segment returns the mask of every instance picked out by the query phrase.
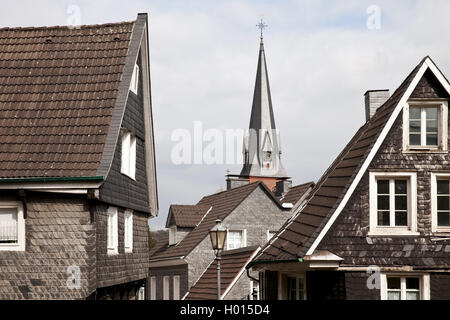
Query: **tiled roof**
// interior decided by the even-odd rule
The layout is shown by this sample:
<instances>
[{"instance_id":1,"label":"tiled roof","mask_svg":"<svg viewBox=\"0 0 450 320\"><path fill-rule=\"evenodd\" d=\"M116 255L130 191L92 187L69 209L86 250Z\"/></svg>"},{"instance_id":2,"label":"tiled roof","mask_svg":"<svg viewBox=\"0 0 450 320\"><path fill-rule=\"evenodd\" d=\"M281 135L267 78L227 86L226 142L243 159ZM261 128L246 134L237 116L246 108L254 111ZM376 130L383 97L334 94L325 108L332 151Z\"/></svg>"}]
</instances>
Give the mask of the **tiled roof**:
<instances>
[{"instance_id":1,"label":"tiled roof","mask_svg":"<svg viewBox=\"0 0 450 320\"><path fill-rule=\"evenodd\" d=\"M235 279L240 276L240 274L245 266L249 263L252 256L256 253L259 248L258 246L254 247L249 247L227 251L223 251L220 265L221 277L221 295L223 295L232 284ZM214 260L198 280L191 288L185 299L188 300L202 300L206 299L213 300L217 299L217 260Z\"/></svg>"},{"instance_id":2,"label":"tiled roof","mask_svg":"<svg viewBox=\"0 0 450 320\"><path fill-rule=\"evenodd\" d=\"M306 205L292 221L288 221L278 232L274 237L275 240L268 243L257 257L256 261L285 260L296 259L305 255L341 201L360 168L392 113L395 107L401 99L425 60L425 57L414 69L392 95L358 131L320 179L312 191Z\"/></svg>"},{"instance_id":3,"label":"tiled roof","mask_svg":"<svg viewBox=\"0 0 450 320\"><path fill-rule=\"evenodd\" d=\"M283 203L291 203L295 205L310 188L314 187L314 182L310 182L292 187L289 190L280 200Z\"/></svg>"},{"instance_id":4,"label":"tiled roof","mask_svg":"<svg viewBox=\"0 0 450 320\"><path fill-rule=\"evenodd\" d=\"M133 28L134 22L84 26L79 29L71 29L65 27L13 28L0 28L0 178L47 177L91 177L95 176L101 160L125 62Z\"/></svg>"},{"instance_id":5,"label":"tiled roof","mask_svg":"<svg viewBox=\"0 0 450 320\"><path fill-rule=\"evenodd\" d=\"M193 228L197 225L207 212L211 206L205 205L171 205L169 209L169 215L171 215L171 219L168 219L168 224L173 222L169 221L173 219L174 224L178 227L189 228Z\"/></svg>"},{"instance_id":6,"label":"tiled roof","mask_svg":"<svg viewBox=\"0 0 450 320\"><path fill-rule=\"evenodd\" d=\"M207 206L212 207L206 216L204 216L200 223L175 246L168 246L168 239L163 243L157 245L158 249L152 251L152 255L150 255L150 261L155 260L176 257L185 256L199 244L208 234L210 230L214 227L216 219L219 218L223 220L249 195L258 187L260 187L267 191L268 195L281 207L282 206L265 185L261 182L255 182L224 191L212 195L206 196L199 201L197 205Z\"/></svg>"}]
</instances>

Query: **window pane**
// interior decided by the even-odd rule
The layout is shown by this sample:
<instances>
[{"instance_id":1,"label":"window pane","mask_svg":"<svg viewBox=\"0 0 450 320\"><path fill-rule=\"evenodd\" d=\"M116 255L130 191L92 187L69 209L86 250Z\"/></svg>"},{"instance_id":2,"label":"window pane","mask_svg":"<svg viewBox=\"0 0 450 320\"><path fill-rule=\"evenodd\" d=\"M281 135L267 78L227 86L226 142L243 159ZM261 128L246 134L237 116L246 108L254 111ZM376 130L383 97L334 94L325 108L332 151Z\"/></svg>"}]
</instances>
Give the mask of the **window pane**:
<instances>
[{"instance_id":1,"label":"window pane","mask_svg":"<svg viewBox=\"0 0 450 320\"><path fill-rule=\"evenodd\" d=\"M389 196L378 196L378 209L381 210L389 210Z\"/></svg>"},{"instance_id":2,"label":"window pane","mask_svg":"<svg viewBox=\"0 0 450 320\"><path fill-rule=\"evenodd\" d=\"M288 300L296 300L296 278L289 277L287 280L288 284Z\"/></svg>"},{"instance_id":3,"label":"window pane","mask_svg":"<svg viewBox=\"0 0 450 320\"><path fill-rule=\"evenodd\" d=\"M421 124L420 120L417 121L413 120L415 121L410 121L410 125L409 129L410 133L419 133L421 132L420 125Z\"/></svg>"},{"instance_id":4,"label":"window pane","mask_svg":"<svg viewBox=\"0 0 450 320\"><path fill-rule=\"evenodd\" d=\"M396 211L395 214L395 226L407 226L407 212L401 211Z\"/></svg>"},{"instance_id":5,"label":"window pane","mask_svg":"<svg viewBox=\"0 0 450 320\"><path fill-rule=\"evenodd\" d=\"M407 187L406 180L395 180L395 194L407 194Z\"/></svg>"},{"instance_id":6,"label":"window pane","mask_svg":"<svg viewBox=\"0 0 450 320\"><path fill-rule=\"evenodd\" d=\"M438 108L436 107L427 107L426 109L425 107L426 117L427 120L432 119L437 119L438 117Z\"/></svg>"},{"instance_id":7,"label":"window pane","mask_svg":"<svg viewBox=\"0 0 450 320\"><path fill-rule=\"evenodd\" d=\"M413 277L415 278L406 278L406 289L415 289L419 290L420 289L419 278L417 278Z\"/></svg>"},{"instance_id":8,"label":"window pane","mask_svg":"<svg viewBox=\"0 0 450 320\"><path fill-rule=\"evenodd\" d=\"M398 291L388 291L388 300L400 300L400 292Z\"/></svg>"},{"instance_id":9,"label":"window pane","mask_svg":"<svg viewBox=\"0 0 450 320\"><path fill-rule=\"evenodd\" d=\"M420 300L420 292L418 291L412 291L414 292L407 291L406 294L406 300Z\"/></svg>"},{"instance_id":10,"label":"window pane","mask_svg":"<svg viewBox=\"0 0 450 320\"><path fill-rule=\"evenodd\" d=\"M377 183L377 190L378 194L389 194L389 180L378 180Z\"/></svg>"},{"instance_id":11,"label":"window pane","mask_svg":"<svg viewBox=\"0 0 450 320\"><path fill-rule=\"evenodd\" d=\"M389 211L378 211L378 225L381 226L389 226L390 224L390 215Z\"/></svg>"},{"instance_id":12,"label":"window pane","mask_svg":"<svg viewBox=\"0 0 450 320\"><path fill-rule=\"evenodd\" d=\"M435 120L427 120L427 125L426 129L427 133L437 133L438 126L438 122L437 119Z\"/></svg>"},{"instance_id":13,"label":"window pane","mask_svg":"<svg viewBox=\"0 0 450 320\"><path fill-rule=\"evenodd\" d=\"M429 146L437 146L438 144L438 139L437 134L427 134L426 139L426 144Z\"/></svg>"},{"instance_id":14,"label":"window pane","mask_svg":"<svg viewBox=\"0 0 450 320\"><path fill-rule=\"evenodd\" d=\"M414 146L422 144L421 143L421 138L420 134L410 134L410 142L409 144Z\"/></svg>"},{"instance_id":15,"label":"window pane","mask_svg":"<svg viewBox=\"0 0 450 320\"><path fill-rule=\"evenodd\" d=\"M438 180L437 183L437 193L440 194L449 194L449 180Z\"/></svg>"},{"instance_id":16,"label":"window pane","mask_svg":"<svg viewBox=\"0 0 450 320\"><path fill-rule=\"evenodd\" d=\"M449 196L438 196L437 199L437 208L439 211L443 210L441 211L449 210Z\"/></svg>"},{"instance_id":17,"label":"window pane","mask_svg":"<svg viewBox=\"0 0 450 320\"><path fill-rule=\"evenodd\" d=\"M407 210L407 196L395 196L395 210Z\"/></svg>"},{"instance_id":18,"label":"window pane","mask_svg":"<svg viewBox=\"0 0 450 320\"><path fill-rule=\"evenodd\" d=\"M421 117L421 108L419 107L410 107L409 112L410 110L410 119L420 119Z\"/></svg>"},{"instance_id":19,"label":"window pane","mask_svg":"<svg viewBox=\"0 0 450 320\"><path fill-rule=\"evenodd\" d=\"M450 218L449 220L450 213L448 212L438 212L438 220L437 222L438 226L450 226Z\"/></svg>"},{"instance_id":20,"label":"window pane","mask_svg":"<svg viewBox=\"0 0 450 320\"><path fill-rule=\"evenodd\" d=\"M390 277L391 278L387 278L387 288L390 289L400 289L400 278Z\"/></svg>"},{"instance_id":21,"label":"window pane","mask_svg":"<svg viewBox=\"0 0 450 320\"><path fill-rule=\"evenodd\" d=\"M0 209L0 243L18 243L18 222L17 209L10 208Z\"/></svg>"}]
</instances>

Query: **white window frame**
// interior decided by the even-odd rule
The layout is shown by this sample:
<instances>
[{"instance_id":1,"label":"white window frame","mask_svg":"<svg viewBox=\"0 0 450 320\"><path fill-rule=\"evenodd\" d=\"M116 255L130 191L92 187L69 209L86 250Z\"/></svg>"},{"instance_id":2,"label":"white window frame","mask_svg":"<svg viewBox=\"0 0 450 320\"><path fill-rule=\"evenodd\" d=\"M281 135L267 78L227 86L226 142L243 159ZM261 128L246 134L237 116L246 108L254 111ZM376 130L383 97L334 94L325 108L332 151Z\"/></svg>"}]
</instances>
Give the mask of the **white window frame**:
<instances>
[{"instance_id":1,"label":"white window frame","mask_svg":"<svg viewBox=\"0 0 450 320\"><path fill-rule=\"evenodd\" d=\"M256 289L256 300L261 300L260 299L260 290L259 283L253 280L250 280L250 289L249 300L254 300L253 298L253 294L255 288Z\"/></svg>"},{"instance_id":2,"label":"white window frame","mask_svg":"<svg viewBox=\"0 0 450 320\"><path fill-rule=\"evenodd\" d=\"M419 279L420 296L420 300L430 300L430 274L406 273L380 273L380 300L388 300L387 277L399 277L401 280L401 296L400 300L405 300L406 292L405 279L409 277L418 277Z\"/></svg>"},{"instance_id":3,"label":"white window frame","mask_svg":"<svg viewBox=\"0 0 450 320\"><path fill-rule=\"evenodd\" d=\"M139 288L136 296L137 300L145 300L145 287L143 286Z\"/></svg>"},{"instance_id":4,"label":"white window frame","mask_svg":"<svg viewBox=\"0 0 450 320\"><path fill-rule=\"evenodd\" d=\"M22 202L12 201L4 201L0 203L0 208L5 209L17 209L17 228L18 226L17 235L17 243L0 243L0 251L25 251L25 246L26 242L25 239L26 231L23 206Z\"/></svg>"},{"instance_id":5,"label":"white window frame","mask_svg":"<svg viewBox=\"0 0 450 320\"><path fill-rule=\"evenodd\" d=\"M119 208L110 206L109 208L108 206L107 217L107 254L111 255L118 254L118 209Z\"/></svg>"},{"instance_id":6,"label":"white window frame","mask_svg":"<svg viewBox=\"0 0 450 320\"><path fill-rule=\"evenodd\" d=\"M369 211L370 219L369 236L393 236L397 235L402 236L417 236L420 234L417 230L417 172L369 172L369 198L370 204ZM399 179L404 178L408 180L407 184L408 196L408 226L378 226L377 201L377 179ZM391 202L391 211L393 207Z\"/></svg>"},{"instance_id":7,"label":"white window frame","mask_svg":"<svg viewBox=\"0 0 450 320\"><path fill-rule=\"evenodd\" d=\"M128 209L124 211L124 251L127 253L131 253L133 250L133 211Z\"/></svg>"},{"instance_id":8,"label":"white window frame","mask_svg":"<svg viewBox=\"0 0 450 320\"><path fill-rule=\"evenodd\" d=\"M180 300L180 277L179 275L175 275L174 277L173 275L173 300Z\"/></svg>"},{"instance_id":9,"label":"white window frame","mask_svg":"<svg viewBox=\"0 0 450 320\"><path fill-rule=\"evenodd\" d=\"M163 300L170 300L170 277L168 276L164 276L163 279Z\"/></svg>"},{"instance_id":10,"label":"white window frame","mask_svg":"<svg viewBox=\"0 0 450 320\"><path fill-rule=\"evenodd\" d=\"M403 152L422 152L427 151L444 152L448 151L448 101L411 101L406 103L403 109ZM426 141L426 128L424 125L424 118L422 114L421 119L421 139L422 141L420 146L409 146L409 107L420 107L424 108L429 107L439 107L438 116L439 117L438 124L438 146L427 146L422 142Z\"/></svg>"},{"instance_id":11,"label":"white window frame","mask_svg":"<svg viewBox=\"0 0 450 320\"><path fill-rule=\"evenodd\" d=\"M152 276L150 279L150 300L156 300L156 282L157 280L155 276Z\"/></svg>"},{"instance_id":12,"label":"white window frame","mask_svg":"<svg viewBox=\"0 0 450 320\"><path fill-rule=\"evenodd\" d=\"M121 173L129 177L135 181L136 165L136 136L126 129L122 129L122 138L121 161Z\"/></svg>"},{"instance_id":13,"label":"white window frame","mask_svg":"<svg viewBox=\"0 0 450 320\"><path fill-rule=\"evenodd\" d=\"M271 240L273 237L277 232L278 231L275 231L267 230L267 241ZM272 232L272 236L270 235Z\"/></svg>"},{"instance_id":14,"label":"white window frame","mask_svg":"<svg viewBox=\"0 0 450 320\"><path fill-rule=\"evenodd\" d=\"M432 232L435 233L450 233L450 227L443 226L443 227L438 226L437 207L437 180L440 178L450 179L450 173L431 173L431 203L432 225Z\"/></svg>"},{"instance_id":15,"label":"white window frame","mask_svg":"<svg viewBox=\"0 0 450 320\"><path fill-rule=\"evenodd\" d=\"M139 80L139 67L136 63L133 70L131 81L130 84L130 90L137 95L138 94Z\"/></svg>"},{"instance_id":16,"label":"white window frame","mask_svg":"<svg viewBox=\"0 0 450 320\"><path fill-rule=\"evenodd\" d=\"M177 226L173 226L169 227L169 246L177 244L176 238Z\"/></svg>"},{"instance_id":17,"label":"white window frame","mask_svg":"<svg viewBox=\"0 0 450 320\"><path fill-rule=\"evenodd\" d=\"M242 248L247 246L247 229L227 229L227 233L226 246L227 250L232 250ZM241 245L237 248L230 248L229 237L229 233L232 232L239 232L242 234L241 237Z\"/></svg>"}]
</instances>

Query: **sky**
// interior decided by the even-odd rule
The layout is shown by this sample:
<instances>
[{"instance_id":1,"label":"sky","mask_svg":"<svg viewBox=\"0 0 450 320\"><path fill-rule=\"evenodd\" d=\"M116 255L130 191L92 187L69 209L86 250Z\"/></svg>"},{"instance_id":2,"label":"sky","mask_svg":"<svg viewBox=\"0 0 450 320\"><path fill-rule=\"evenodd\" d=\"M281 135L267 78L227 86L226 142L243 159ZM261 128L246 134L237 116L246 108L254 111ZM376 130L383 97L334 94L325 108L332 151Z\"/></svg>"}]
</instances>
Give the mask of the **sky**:
<instances>
[{"instance_id":1,"label":"sky","mask_svg":"<svg viewBox=\"0 0 450 320\"><path fill-rule=\"evenodd\" d=\"M363 93L372 89L390 89L392 93L424 56L429 55L448 78L450 77L450 49L448 33L450 29L450 0L410 0L384 1L347 0L225 1L203 0L156 1L134 0L121 1L105 0L72 0L8 1L2 0L0 27L66 25L76 12L81 24L95 24L135 20L138 12L149 13L149 31L150 63L159 202L159 217L149 220L151 230L163 228L170 204L195 204L204 196L225 189L226 172L239 173L241 166L237 164L174 164L171 154L177 142L172 140L173 132L182 128L193 135L195 121L200 121L204 130L247 129L249 122L259 46L259 31L256 26L261 16L268 26L264 32L265 49L275 120L281 136L282 162L294 185L318 179L365 120Z\"/></svg>"}]
</instances>

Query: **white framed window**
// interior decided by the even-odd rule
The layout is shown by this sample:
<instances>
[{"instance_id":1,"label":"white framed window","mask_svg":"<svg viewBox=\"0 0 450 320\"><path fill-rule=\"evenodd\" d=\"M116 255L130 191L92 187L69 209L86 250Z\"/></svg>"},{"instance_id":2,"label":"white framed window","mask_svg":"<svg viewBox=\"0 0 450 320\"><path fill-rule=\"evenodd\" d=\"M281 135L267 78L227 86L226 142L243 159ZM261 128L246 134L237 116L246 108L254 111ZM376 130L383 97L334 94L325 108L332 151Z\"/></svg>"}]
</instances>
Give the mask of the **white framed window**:
<instances>
[{"instance_id":1,"label":"white framed window","mask_svg":"<svg viewBox=\"0 0 450 320\"><path fill-rule=\"evenodd\" d=\"M108 207L107 226L107 253L110 254L118 254L118 209L115 207L110 207L112 206Z\"/></svg>"},{"instance_id":2,"label":"white framed window","mask_svg":"<svg viewBox=\"0 0 450 320\"><path fill-rule=\"evenodd\" d=\"M150 300L156 300L156 277L154 276L153 275L150 279Z\"/></svg>"},{"instance_id":3,"label":"white framed window","mask_svg":"<svg viewBox=\"0 0 450 320\"><path fill-rule=\"evenodd\" d=\"M133 211L131 210L126 210L124 214L124 246L125 252L129 253L133 251Z\"/></svg>"},{"instance_id":4,"label":"white framed window","mask_svg":"<svg viewBox=\"0 0 450 320\"><path fill-rule=\"evenodd\" d=\"M133 93L138 94L139 75L139 67L136 63L133 70L133 72L132 77L130 85L130 89Z\"/></svg>"},{"instance_id":5,"label":"white framed window","mask_svg":"<svg viewBox=\"0 0 450 320\"><path fill-rule=\"evenodd\" d=\"M410 102L405 105L403 117L403 151L422 151L426 150L435 151L448 151L448 105L446 101L441 102Z\"/></svg>"},{"instance_id":6,"label":"white framed window","mask_svg":"<svg viewBox=\"0 0 450 320\"><path fill-rule=\"evenodd\" d=\"M175 245L177 243L176 240L176 236L177 228L176 226L172 226L170 227L169 228L169 245Z\"/></svg>"},{"instance_id":7,"label":"white framed window","mask_svg":"<svg viewBox=\"0 0 450 320\"><path fill-rule=\"evenodd\" d=\"M430 279L429 274L388 274L382 273L380 276L380 292L381 300L430 300Z\"/></svg>"},{"instance_id":8,"label":"white framed window","mask_svg":"<svg viewBox=\"0 0 450 320\"><path fill-rule=\"evenodd\" d=\"M289 275L286 279L287 283L287 300L305 300L306 298L306 286L305 279L303 275L299 275L294 277Z\"/></svg>"},{"instance_id":9,"label":"white framed window","mask_svg":"<svg viewBox=\"0 0 450 320\"><path fill-rule=\"evenodd\" d=\"M227 230L227 240L226 238L227 246L227 250L237 249L240 248L245 247L247 246L246 242L247 234L246 229L242 230Z\"/></svg>"},{"instance_id":10,"label":"white framed window","mask_svg":"<svg viewBox=\"0 0 450 320\"><path fill-rule=\"evenodd\" d=\"M369 172L369 179L370 209L370 228L369 235L420 235L417 231L417 174L414 172L391 172L387 173L375 172Z\"/></svg>"},{"instance_id":11,"label":"white framed window","mask_svg":"<svg viewBox=\"0 0 450 320\"><path fill-rule=\"evenodd\" d=\"M137 293L137 300L145 300L145 287L140 287Z\"/></svg>"},{"instance_id":12,"label":"white framed window","mask_svg":"<svg viewBox=\"0 0 450 320\"><path fill-rule=\"evenodd\" d=\"M431 173L431 202L432 224L432 232L439 232L450 233L450 173Z\"/></svg>"},{"instance_id":13,"label":"white framed window","mask_svg":"<svg viewBox=\"0 0 450 320\"><path fill-rule=\"evenodd\" d=\"M267 241L271 240L276 233L278 231L273 231L267 230Z\"/></svg>"},{"instance_id":14,"label":"white framed window","mask_svg":"<svg viewBox=\"0 0 450 320\"><path fill-rule=\"evenodd\" d=\"M257 281L251 280L250 283L250 287L249 300L260 300L259 284Z\"/></svg>"},{"instance_id":15,"label":"white framed window","mask_svg":"<svg viewBox=\"0 0 450 320\"><path fill-rule=\"evenodd\" d=\"M136 165L136 136L129 131L124 128L122 138L121 161L121 173L124 174L133 179L135 179Z\"/></svg>"},{"instance_id":16,"label":"white framed window","mask_svg":"<svg viewBox=\"0 0 450 320\"><path fill-rule=\"evenodd\" d=\"M168 276L164 276L163 279L163 300L169 300L170 298L170 291L169 293L170 285L170 277Z\"/></svg>"},{"instance_id":17,"label":"white framed window","mask_svg":"<svg viewBox=\"0 0 450 320\"><path fill-rule=\"evenodd\" d=\"M21 202L0 202L0 251L25 251L25 222L23 210L23 206Z\"/></svg>"},{"instance_id":18,"label":"white framed window","mask_svg":"<svg viewBox=\"0 0 450 320\"><path fill-rule=\"evenodd\" d=\"M173 300L180 300L180 277L179 275L175 275L174 277L173 275Z\"/></svg>"}]
</instances>

